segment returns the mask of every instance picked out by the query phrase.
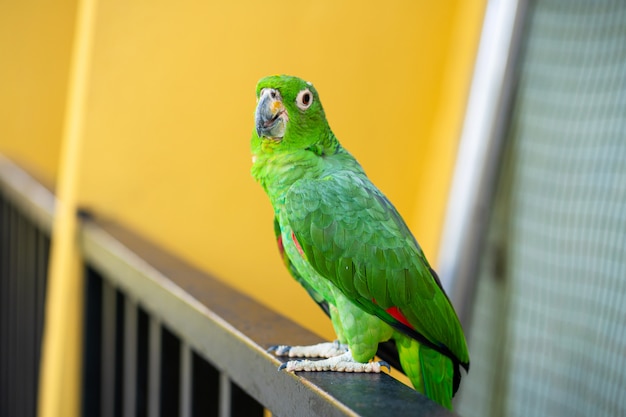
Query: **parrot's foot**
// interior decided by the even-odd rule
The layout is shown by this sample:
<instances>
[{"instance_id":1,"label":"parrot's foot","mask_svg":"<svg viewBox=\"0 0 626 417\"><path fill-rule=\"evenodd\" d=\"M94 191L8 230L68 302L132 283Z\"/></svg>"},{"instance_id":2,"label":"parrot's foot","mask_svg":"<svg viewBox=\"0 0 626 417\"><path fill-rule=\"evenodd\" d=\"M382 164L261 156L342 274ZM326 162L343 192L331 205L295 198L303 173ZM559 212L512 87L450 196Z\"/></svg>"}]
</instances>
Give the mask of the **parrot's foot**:
<instances>
[{"instance_id":1,"label":"parrot's foot","mask_svg":"<svg viewBox=\"0 0 626 417\"><path fill-rule=\"evenodd\" d=\"M279 368L280 371L284 369L290 372L303 371L323 371L346 372L351 372L380 373L383 366L390 370L390 365L383 361L374 361L365 363L361 363L354 360L350 351L343 353L343 354L326 359L316 361L306 360L296 360L283 363Z\"/></svg>"},{"instance_id":2,"label":"parrot's foot","mask_svg":"<svg viewBox=\"0 0 626 417\"><path fill-rule=\"evenodd\" d=\"M278 345L270 347L267 351L269 352L273 352L278 356L283 356L303 358L303 357L310 358L329 358L344 354L344 353L348 352L348 346L335 341L336 342L326 342L308 346L296 346Z\"/></svg>"}]
</instances>

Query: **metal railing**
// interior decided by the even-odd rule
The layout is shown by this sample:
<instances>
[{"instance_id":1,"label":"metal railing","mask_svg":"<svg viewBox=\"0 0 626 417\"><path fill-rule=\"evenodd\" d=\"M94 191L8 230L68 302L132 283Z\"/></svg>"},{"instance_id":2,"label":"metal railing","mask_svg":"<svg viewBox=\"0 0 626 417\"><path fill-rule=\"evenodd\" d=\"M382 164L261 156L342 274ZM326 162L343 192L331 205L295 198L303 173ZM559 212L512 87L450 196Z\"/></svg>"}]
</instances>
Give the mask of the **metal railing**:
<instances>
[{"instance_id":1,"label":"metal railing","mask_svg":"<svg viewBox=\"0 0 626 417\"><path fill-rule=\"evenodd\" d=\"M46 281L46 270L49 248L49 239L47 234L38 227L0 192L0 416L34 416L36 409L37 383L44 317L43 311Z\"/></svg>"},{"instance_id":2,"label":"metal railing","mask_svg":"<svg viewBox=\"0 0 626 417\"><path fill-rule=\"evenodd\" d=\"M262 416L266 409L279 416L369 416L392 415L444 416L453 414L385 374L289 373L276 371L281 361L266 352L267 347L276 343L307 344L320 342L318 337L114 222L84 214L78 236L85 260L85 291L82 413L86 416ZM36 412L38 368L41 342L49 236L54 206L54 194L0 154L0 416L33 416Z\"/></svg>"}]
</instances>

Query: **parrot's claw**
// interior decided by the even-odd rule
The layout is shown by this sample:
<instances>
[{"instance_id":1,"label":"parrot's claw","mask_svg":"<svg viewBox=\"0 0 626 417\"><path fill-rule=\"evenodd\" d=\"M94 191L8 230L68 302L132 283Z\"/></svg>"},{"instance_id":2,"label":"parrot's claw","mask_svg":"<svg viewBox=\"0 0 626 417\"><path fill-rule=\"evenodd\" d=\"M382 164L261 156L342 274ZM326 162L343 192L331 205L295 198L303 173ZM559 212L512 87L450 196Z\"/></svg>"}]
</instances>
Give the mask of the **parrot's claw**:
<instances>
[{"instance_id":1,"label":"parrot's claw","mask_svg":"<svg viewBox=\"0 0 626 417\"><path fill-rule=\"evenodd\" d=\"M388 363L384 361L375 361L364 363L357 362L352 357L351 353L348 351L343 354L326 359L316 361L306 360L308 359L290 361L283 363L277 370L287 370L288 372L307 371L324 371L366 373L380 373L382 368L385 367L390 371L390 367Z\"/></svg>"},{"instance_id":2,"label":"parrot's claw","mask_svg":"<svg viewBox=\"0 0 626 417\"><path fill-rule=\"evenodd\" d=\"M299 346L277 345L268 348L267 352L273 352L277 356L283 356L303 358L329 358L344 354L348 351L348 346L337 341L333 342L326 342L308 346Z\"/></svg>"},{"instance_id":3,"label":"parrot's claw","mask_svg":"<svg viewBox=\"0 0 626 417\"><path fill-rule=\"evenodd\" d=\"M288 354L292 347L287 345L274 345L269 347L266 351L266 352L270 353L275 352L273 353L277 356L288 356Z\"/></svg>"}]
</instances>

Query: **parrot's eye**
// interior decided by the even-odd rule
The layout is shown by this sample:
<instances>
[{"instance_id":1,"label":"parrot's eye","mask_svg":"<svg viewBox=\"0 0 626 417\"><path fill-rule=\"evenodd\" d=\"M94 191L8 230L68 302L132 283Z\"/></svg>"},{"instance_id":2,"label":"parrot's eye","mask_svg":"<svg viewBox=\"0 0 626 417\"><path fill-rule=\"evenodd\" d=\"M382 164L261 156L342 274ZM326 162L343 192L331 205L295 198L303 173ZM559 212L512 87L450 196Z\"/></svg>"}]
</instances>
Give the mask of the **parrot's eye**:
<instances>
[{"instance_id":1,"label":"parrot's eye","mask_svg":"<svg viewBox=\"0 0 626 417\"><path fill-rule=\"evenodd\" d=\"M308 109L311 105L313 101L313 96L309 89L308 88L299 92L297 97L296 98L296 105L297 105L299 109L304 110Z\"/></svg>"}]
</instances>

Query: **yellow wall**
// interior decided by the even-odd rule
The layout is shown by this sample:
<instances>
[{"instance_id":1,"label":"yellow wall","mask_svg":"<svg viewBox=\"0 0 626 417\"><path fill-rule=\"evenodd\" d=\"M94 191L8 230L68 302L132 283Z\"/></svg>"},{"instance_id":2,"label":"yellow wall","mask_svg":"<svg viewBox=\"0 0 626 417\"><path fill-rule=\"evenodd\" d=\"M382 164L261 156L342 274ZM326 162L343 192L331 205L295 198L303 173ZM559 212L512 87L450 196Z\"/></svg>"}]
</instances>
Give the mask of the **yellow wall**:
<instances>
[{"instance_id":1,"label":"yellow wall","mask_svg":"<svg viewBox=\"0 0 626 417\"><path fill-rule=\"evenodd\" d=\"M58 161L67 88L67 83L76 5L76 0L61 0L54 2L26 0L24 1L0 1L0 151L8 155L35 170L44 177L53 178L56 174Z\"/></svg>"},{"instance_id":2,"label":"yellow wall","mask_svg":"<svg viewBox=\"0 0 626 417\"><path fill-rule=\"evenodd\" d=\"M283 269L273 239L271 207L260 187L250 178L249 140L253 125L256 80L268 74L287 73L304 77L316 84L333 130L405 217L429 256L434 259L483 9L484 1L419 1L365 2L328 0L312 2L135 1L107 0L98 5L86 114L79 194L82 204L103 215L113 217L257 299L328 338L333 337L329 322ZM61 7L43 11L39 1L25 0L18 6L0 4L0 87L10 93L0 97L0 152L32 163L53 179L56 171L75 3L68 1Z\"/></svg>"}]
</instances>

